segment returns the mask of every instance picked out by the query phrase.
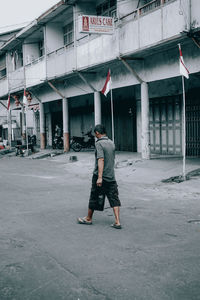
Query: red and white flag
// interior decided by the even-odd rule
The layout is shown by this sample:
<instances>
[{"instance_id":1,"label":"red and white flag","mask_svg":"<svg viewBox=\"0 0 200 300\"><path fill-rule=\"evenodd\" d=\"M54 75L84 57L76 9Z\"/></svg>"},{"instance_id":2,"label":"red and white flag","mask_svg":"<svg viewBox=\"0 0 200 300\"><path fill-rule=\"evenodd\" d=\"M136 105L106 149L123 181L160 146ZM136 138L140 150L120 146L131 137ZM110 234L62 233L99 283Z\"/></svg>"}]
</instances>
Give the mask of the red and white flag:
<instances>
[{"instance_id":1,"label":"red and white flag","mask_svg":"<svg viewBox=\"0 0 200 300\"><path fill-rule=\"evenodd\" d=\"M179 52L180 56L179 58L180 74L182 75L188 79L189 79L189 71L186 66L184 62L181 48L180 44L178 44L179 48Z\"/></svg>"},{"instance_id":2,"label":"red and white flag","mask_svg":"<svg viewBox=\"0 0 200 300\"><path fill-rule=\"evenodd\" d=\"M25 106L28 106L28 103L26 95L26 90L24 89L23 103Z\"/></svg>"},{"instance_id":3,"label":"red and white flag","mask_svg":"<svg viewBox=\"0 0 200 300\"><path fill-rule=\"evenodd\" d=\"M8 95L7 106L7 110L10 111L10 95Z\"/></svg>"},{"instance_id":4,"label":"red and white flag","mask_svg":"<svg viewBox=\"0 0 200 300\"><path fill-rule=\"evenodd\" d=\"M107 95L111 89L111 82L112 84L111 77L111 73L109 69L107 76L106 81L102 90L101 89L101 93L105 95L106 97Z\"/></svg>"}]
</instances>

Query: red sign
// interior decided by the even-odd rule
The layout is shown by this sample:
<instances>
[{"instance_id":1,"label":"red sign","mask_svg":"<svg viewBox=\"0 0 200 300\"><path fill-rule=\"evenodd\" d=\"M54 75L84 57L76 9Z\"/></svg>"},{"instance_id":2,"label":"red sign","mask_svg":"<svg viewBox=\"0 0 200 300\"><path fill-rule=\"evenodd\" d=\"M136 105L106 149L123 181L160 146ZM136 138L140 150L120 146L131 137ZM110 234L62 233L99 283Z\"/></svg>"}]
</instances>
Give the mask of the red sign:
<instances>
[{"instance_id":1,"label":"red sign","mask_svg":"<svg viewBox=\"0 0 200 300\"><path fill-rule=\"evenodd\" d=\"M82 19L82 25L83 31L89 32L89 17L87 16L83 16Z\"/></svg>"}]
</instances>

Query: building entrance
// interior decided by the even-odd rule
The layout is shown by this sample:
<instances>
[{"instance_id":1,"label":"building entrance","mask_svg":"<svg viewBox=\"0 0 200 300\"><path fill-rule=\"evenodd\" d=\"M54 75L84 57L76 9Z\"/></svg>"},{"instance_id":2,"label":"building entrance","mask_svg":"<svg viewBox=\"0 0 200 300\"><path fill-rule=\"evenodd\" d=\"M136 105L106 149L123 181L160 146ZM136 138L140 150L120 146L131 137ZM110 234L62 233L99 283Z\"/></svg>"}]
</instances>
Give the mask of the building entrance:
<instances>
[{"instance_id":1,"label":"building entrance","mask_svg":"<svg viewBox=\"0 0 200 300\"><path fill-rule=\"evenodd\" d=\"M154 154L167 155L165 154L176 155L182 155L182 128L181 105L181 100L180 96L171 96L173 97L158 98L154 99L150 99L150 143L151 153Z\"/></svg>"},{"instance_id":2,"label":"building entrance","mask_svg":"<svg viewBox=\"0 0 200 300\"><path fill-rule=\"evenodd\" d=\"M190 96L188 100L187 98L186 105L186 155L189 156L199 157L200 155L200 100L197 98Z\"/></svg>"}]
</instances>

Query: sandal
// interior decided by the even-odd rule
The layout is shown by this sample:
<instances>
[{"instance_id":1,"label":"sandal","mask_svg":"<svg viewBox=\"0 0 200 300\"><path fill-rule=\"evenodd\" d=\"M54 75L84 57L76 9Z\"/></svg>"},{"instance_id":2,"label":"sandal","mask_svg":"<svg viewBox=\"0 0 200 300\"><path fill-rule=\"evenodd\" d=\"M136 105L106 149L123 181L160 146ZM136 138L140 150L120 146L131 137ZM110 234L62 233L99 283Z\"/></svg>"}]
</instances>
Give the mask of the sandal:
<instances>
[{"instance_id":1,"label":"sandal","mask_svg":"<svg viewBox=\"0 0 200 300\"><path fill-rule=\"evenodd\" d=\"M111 227L117 229L121 229L122 227L122 226L115 223L111 225Z\"/></svg>"},{"instance_id":2,"label":"sandal","mask_svg":"<svg viewBox=\"0 0 200 300\"><path fill-rule=\"evenodd\" d=\"M79 224L91 225L92 223L92 221L88 221L86 218L86 217L82 218L78 218L77 220Z\"/></svg>"}]
</instances>

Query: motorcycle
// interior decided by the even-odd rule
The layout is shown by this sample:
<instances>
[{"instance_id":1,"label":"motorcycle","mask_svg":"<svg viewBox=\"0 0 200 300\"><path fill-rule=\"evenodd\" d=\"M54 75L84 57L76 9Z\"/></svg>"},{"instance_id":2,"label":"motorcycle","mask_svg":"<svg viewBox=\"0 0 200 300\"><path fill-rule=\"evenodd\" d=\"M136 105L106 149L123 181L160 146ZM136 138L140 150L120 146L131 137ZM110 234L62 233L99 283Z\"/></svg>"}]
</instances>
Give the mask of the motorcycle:
<instances>
[{"instance_id":1,"label":"motorcycle","mask_svg":"<svg viewBox=\"0 0 200 300\"><path fill-rule=\"evenodd\" d=\"M27 150L27 144L22 145L22 142L21 141L17 141L17 145L15 147L15 155L17 156L19 155L23 157L25 153ZM36 144L36 135L30 135L32 136L28 136L28 150L30 149L33 154L34 152L34 147Z\"/></svg>"},{"instance_id":2,"label":"motorcycle","mask_svg":"<svg viewBox=\"0 0 200 300\"><path fill-rule=\"evenodd\" d=\"M52 147L54 149L63 149L63 137L59 136L55 136L53 140Z\"/></svg>"},{"instance_id":3,"label":"motorcycle","mask_svg":"<svg viewBox=\"0 0 200 300\"><path fill-rule=\"evenodd\" d=\"M81 149L86 148L94 148L95 146L95 138L92 134L92 129L89 131L81 137L75 136L73 136L70 143L70 147L76 152L79 152ZM86 142L85 140L85 136L88 136L88 140Z\"/></svg>"}]
</instances>

